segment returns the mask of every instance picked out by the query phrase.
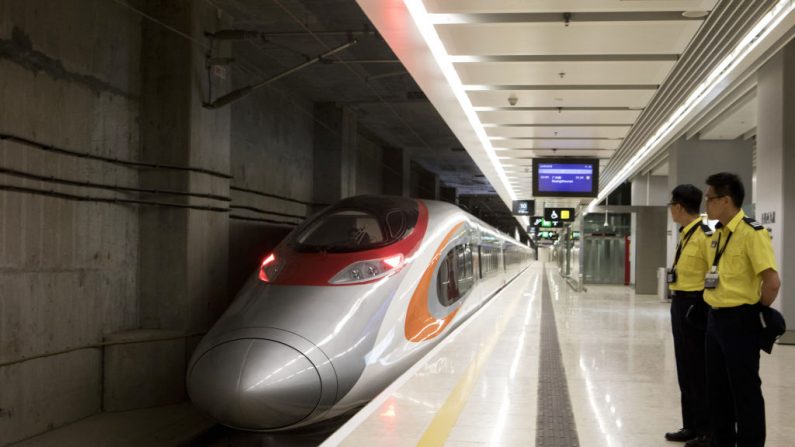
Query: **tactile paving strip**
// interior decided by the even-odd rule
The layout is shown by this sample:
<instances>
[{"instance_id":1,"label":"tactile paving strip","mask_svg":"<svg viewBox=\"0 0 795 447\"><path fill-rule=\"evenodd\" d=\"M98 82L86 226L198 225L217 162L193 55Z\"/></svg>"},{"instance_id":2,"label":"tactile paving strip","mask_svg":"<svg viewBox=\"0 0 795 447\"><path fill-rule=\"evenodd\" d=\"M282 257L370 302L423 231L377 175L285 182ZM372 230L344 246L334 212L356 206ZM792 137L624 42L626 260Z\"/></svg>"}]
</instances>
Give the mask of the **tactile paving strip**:
<instances>
[{"instance_id":1,"label":"tactile paving strip","mask_svg":"<svg viewBox=\"0 0 795 447\"><path fill-rule=\"evenodd\" d=\"M544 271L542 282L542 293L540 343L539 376L538 385L536 439L535 447L575 447L579 446L578 436L567 385L565 369L563 365L554 312L546 271Z\"/></svg>"}]
</instances>

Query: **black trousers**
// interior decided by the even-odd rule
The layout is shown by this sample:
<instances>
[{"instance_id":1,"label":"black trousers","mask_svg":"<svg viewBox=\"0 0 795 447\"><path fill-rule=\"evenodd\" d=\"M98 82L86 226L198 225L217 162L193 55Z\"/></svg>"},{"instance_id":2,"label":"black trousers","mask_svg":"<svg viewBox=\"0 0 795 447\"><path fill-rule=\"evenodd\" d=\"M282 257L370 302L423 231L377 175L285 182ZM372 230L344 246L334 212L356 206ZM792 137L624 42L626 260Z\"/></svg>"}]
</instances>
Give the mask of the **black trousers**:
<instances>
[{"instance_id":1,"label":"black trousers","mask_svg":"<svg viewBox=\"0 0 795 447\"><path fill-rule=\"evenodd\" d=\"M692 312L701 313L701 318L696 317L696 321L705 321L708 310L708 306L704 303L701 292L686 294L680 293L672 298L671 309L671 319L678 380L681 397L681 405L683 428L693 430L700 434L710 434L707 395L705 352L705 328L696 326L689 321L686 316L689 309L693 306Z\"/></svg>"},{"instance_id":2,"label":"black trousers","mask_svg":"<svg viewBox=\"0 0 795 447\"><path fill-rule=\"evenodd\" d=\"M764 402L759 374L761 326L758 309L754 306L744 305L735 308L713 309L709 311L706 338L707 377L709 405L713 432L713 445L720 447L764 447L766 435Z\"/></svg>"}]
</instances>

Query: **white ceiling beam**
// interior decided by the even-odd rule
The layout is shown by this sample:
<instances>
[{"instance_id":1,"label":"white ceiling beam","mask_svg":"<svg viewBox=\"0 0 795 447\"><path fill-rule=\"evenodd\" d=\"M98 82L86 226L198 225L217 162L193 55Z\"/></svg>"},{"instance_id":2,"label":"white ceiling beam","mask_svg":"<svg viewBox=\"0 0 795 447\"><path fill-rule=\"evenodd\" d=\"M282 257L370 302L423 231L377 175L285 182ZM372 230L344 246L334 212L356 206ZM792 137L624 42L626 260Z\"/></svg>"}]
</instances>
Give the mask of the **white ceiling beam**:
<instances>
[{"instance_id":1,"label":"white ceiling beam","mask_svg":"<svg viewBox=\"0 0 795 447\"><path fill-rule=\"evenodd\" d=\"M735 88L711 110L700 119L690 128L686 134L686 139L692 139L700 134L707 133L710 128L714 128L717 122L743 106L756 97L756 78L754 75L742 83Z\"/></svg>"},{"instance_id":2,"label":"white ceiling beam","mask_svg":"<svg viewBox=\"0 0 795 447\"><path fill-rule=\"evenodd\" d=\"M553 23L558 22L567 24L572 23L597 22L638 22L681 21L703 21L705 17L688 17L682 14L686 11L628 11L624 12L584 12L570 13L566 12L554 13L524 13L520 12L512 13L438 13L428 14L431 21L434 25L470 24L521 23Z\"/></svg>"},{"instance_id":3,"label":"white ceiling beam","mask_svg":"<svg viewBox=\"0 0 795 447\"><path fill-rule=\"evenodd\" d=\"M460 55L452 55L451 59L453 63L474 63L497 62L636 62L651 62L676 61L680 58L678 54L566 54L544 55Z\"/></svg>"},{"instance_id":4,"label":"white ceiling beam","mask_svg":"<svg viewBox=\"0 0 795 447\"><path fill-rule=\"evenodd\" d=\"M634 123L558 123L488 123L484 123L483 127L487 128L504 127L631 127Z\"/></svg>"},{"instance_id":5,"label":"white ceiling beam","mask_svg":"<svg viewBox=\"0 0 795 447\"><path fill-rule=\"evenodd\" d=\"M553 90L613 90L617 91L622 90L657 90L660 85L652 84L610 84L594 85L580 84L558 85L549 84L529 85L496 85L476 84L464 85L464 88L468 91L514 91Z\"/></svg>"}]
</instances>

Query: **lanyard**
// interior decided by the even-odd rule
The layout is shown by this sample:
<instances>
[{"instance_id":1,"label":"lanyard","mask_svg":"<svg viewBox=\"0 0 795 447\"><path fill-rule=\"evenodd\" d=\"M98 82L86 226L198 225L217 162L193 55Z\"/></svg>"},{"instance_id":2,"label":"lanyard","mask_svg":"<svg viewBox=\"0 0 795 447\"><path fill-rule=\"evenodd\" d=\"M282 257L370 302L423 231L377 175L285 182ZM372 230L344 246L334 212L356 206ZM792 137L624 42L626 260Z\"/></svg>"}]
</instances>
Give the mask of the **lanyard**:
<instances>
[{"instance_id":1,"label":"lanyard","mask_svg":"<svg viewBox=\"0 0 795 447\"><path fill-rule=\"evenodd\" d=\"M731 231L724 245L722 251L720 248L720 243L721 235L718 236L717 248L713 264L713 269L717 269L718 264L728 245L733 234Z\"/></svg>"},{"instance_id":2,"label":"lanyard","mask_svg":"<svg viewBox=\"0 0 795 447\"><path fill-rule=\"evenodd\" d=\"M676 253L674 262L673 267L675 269L682 252L685 246L686 246L690 239L698 228L700 224L696 223L686 234L683 240L679 242Z\"/></svg>"}]
</instances>

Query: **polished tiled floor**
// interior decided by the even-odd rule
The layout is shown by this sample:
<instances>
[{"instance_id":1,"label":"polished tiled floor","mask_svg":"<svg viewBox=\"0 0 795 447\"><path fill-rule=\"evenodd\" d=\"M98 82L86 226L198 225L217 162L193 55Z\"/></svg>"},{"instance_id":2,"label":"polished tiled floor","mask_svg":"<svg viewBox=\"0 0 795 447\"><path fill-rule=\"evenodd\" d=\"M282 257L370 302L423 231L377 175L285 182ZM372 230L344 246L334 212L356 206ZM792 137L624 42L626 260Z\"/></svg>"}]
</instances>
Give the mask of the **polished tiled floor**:
<instances>
[{"instance_id":1,"label":"polished tiled floor","mask_svg":"<svg viewBox=\"0 0 795 447\"><path fill-rule=\"evenodd\" d=\"M536 444L536 430L539 330L540 324L542 265L537 262L455 333L441 344L412 372L399 380L382 395L340 429L325 445L361 446L366 445L392 446L439 445L466 447L484 446L531 446ZM663 432L680 428L678 393L667 304L653 296L635 295L631 288L616 286L590 286L586 293L575 293L563 283L553 267L548 266L547 270L562 354L580 447L677 446L664 440ZM769 447L795 447L795 373L795 346L776 346L772 356L763 354L761 369L767 409Z\"/></svg>"}]
</instances>

